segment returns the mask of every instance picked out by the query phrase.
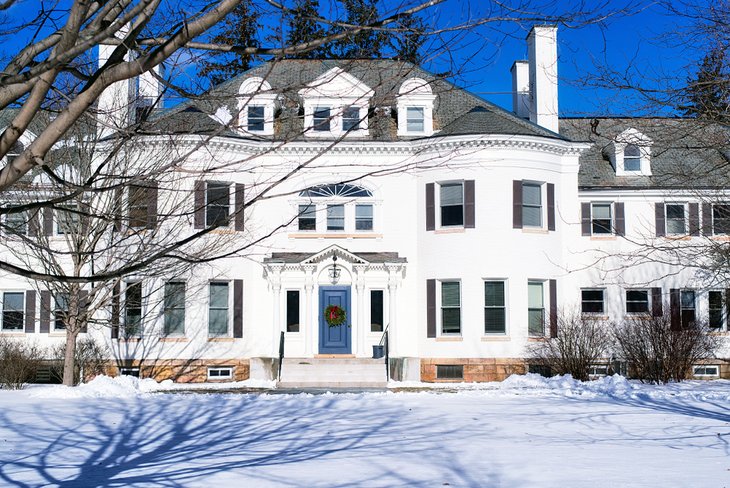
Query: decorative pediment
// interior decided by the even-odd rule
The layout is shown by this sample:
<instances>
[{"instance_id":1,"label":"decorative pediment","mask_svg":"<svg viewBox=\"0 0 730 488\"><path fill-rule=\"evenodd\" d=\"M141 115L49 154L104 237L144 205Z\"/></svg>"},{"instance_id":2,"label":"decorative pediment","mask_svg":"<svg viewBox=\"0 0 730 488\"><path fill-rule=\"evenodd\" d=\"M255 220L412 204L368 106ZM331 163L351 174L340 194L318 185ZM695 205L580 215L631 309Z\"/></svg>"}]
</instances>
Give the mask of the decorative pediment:
<instances>
[{"instance_id":1,"label":"decorative pediment","mask_svg":"<svg viewBox=\"0 0 730 488\"><path fill-rule=\"evenodd\" d=\"M360 80L346 72L339 67L335 67L320 76L299 91L299 95L305 99L310 98L358 99L366 99L373 96L374 91Z\"/></svg>"},{"instance_id":2,"label":"decorative pediment","mask_svg":"<svg viewBox=\"0 0 730 488\"><path fill-rule=\"evenodd\" d=\"M337 245L332 245L327 248L319 252L302 261L302 264L317 264L332 258L333 256L337 256L338 259L342 259L352 264L368 264L367 261L341 247Z\"/></svg>"}]
</instances>

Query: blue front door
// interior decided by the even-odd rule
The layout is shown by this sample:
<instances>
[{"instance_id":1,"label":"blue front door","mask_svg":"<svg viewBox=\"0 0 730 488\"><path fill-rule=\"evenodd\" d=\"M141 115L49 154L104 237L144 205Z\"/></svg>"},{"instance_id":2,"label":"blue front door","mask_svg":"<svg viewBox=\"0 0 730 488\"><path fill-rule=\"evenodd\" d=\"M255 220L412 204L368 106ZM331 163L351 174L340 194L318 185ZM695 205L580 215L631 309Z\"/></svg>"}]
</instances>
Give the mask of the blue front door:
<instances>
[{"instance_id":1,"label":"blue front door","mask_svg":"<svg viewBox=\"0 0 730 488\"><path fill-rule=\"evenodd\" d=\"M319 354L351 354L351 324L350 287L336 287L320 287L319 296ZM346 319L342 325L336 326L330 326L324 316L325 309L331 305L337 305L345 311Z\"/></svg>"}]
</instances>

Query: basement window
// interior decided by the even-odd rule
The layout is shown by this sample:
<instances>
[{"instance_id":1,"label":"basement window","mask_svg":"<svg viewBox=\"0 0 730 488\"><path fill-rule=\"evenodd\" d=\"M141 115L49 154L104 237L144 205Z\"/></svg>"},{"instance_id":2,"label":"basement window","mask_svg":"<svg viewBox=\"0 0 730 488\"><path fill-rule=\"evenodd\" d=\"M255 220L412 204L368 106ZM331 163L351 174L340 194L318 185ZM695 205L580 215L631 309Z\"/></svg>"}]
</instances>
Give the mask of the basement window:
<instances>
[{"instance_id":1,"label":"basement window","mask_svg":"<svg viewBox=\"0 0 730 488\"><path fill-rule=\"evenodd\" d=\"M121 377L122 376L131 376L139 378L140 376L140 368L138 367L124 367L119 369Z\"/></svg>"},{"instance_id":2,"label":"basement window","mask_svg":"<svg viewBox=\"0 0 730 488\"><path fill-rule=\"evenodd\" d=\"M436 365L436 378L439 379L449 379L447 380L459 379L459 380L463 379L463 365Z\"/></svg>"},{"instance_id":3,"label":"basement window","mask_svg":"<svg viewBox=\"0 0 730 488\"><path fill-rule=\"evenodd\" d=\"M208 367L208 379L214 380L218 380L231 379L233 376L233 367Z\"/></svg>"},{"instance_id":4,"label":"basement window","mask_svg":"<svg viewBox=\"0 0 730 488\"><path fill-rule=\"evenodd\" d=\"M694 365L693 368L693 376L701 378L719 378L719 365Z\"/></svg>"}]
</instances>

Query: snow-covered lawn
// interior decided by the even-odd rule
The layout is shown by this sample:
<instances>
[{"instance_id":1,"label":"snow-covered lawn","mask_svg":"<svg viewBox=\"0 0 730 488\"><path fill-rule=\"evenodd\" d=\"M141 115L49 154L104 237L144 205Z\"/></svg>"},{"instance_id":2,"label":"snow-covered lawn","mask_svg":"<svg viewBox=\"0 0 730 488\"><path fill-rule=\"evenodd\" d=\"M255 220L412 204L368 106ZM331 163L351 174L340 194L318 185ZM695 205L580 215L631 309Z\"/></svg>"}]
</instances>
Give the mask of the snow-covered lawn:
<instances>
[{"instance_id":1,"label":"snow-covered lawn","mask_svg":"<svg viewBox=\"0 0 730 488\"><path fill-rule=\"evenodd\" d=\"M730 487L730 381L697 382L661 387L638 385L616 377L581 385L568 378L547 380L531 376L509 378L505 383L462 388L458 391L398 392L317 395L156 393L162 386L149 381L99 379L73 391L60 387L33 387L21 392L0 391L0 485L84 487L100 486L223 487L297 486L307 487L392 486L567 487L637 486Z\"/></svg>"}]
</instances>

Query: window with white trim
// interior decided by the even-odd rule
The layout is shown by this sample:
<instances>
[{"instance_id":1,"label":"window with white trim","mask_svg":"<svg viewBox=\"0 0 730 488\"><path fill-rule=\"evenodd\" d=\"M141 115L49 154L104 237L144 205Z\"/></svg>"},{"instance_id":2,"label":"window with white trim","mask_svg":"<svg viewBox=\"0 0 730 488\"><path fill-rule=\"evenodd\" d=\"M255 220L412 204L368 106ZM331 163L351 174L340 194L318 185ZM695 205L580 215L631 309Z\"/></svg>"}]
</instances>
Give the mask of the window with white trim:
<instances>
[{"instance_id":1,"label":"window with white trim","mask_svg":"<svg viewBox=\"0 0 730 488\"><path fill-rule=\"evenodd\" d=\"M24 327L24 316L25 294L22 292L4 292L2 296L2 330L7 331L22 331Z\"/></svg>"},{"instance_id":2,"label":"window with white trim","mask_svg":"<svg viewBox=\"0 0 730 488\"><path fill-rule=\"evenodd\" d=\"M298 205L299 212L298 223L298 230L303 231L312 231L316 230L316 206L313 204Z\"/></svg>"},{"instance_id":3,"label":"window with white trim","mask_svg":"<svg viewBox=\"0 0 730 488\"><path fill-rule=\"evenodd\" d=\"M462 182L455 182L453 183L443 183L439 184L441 225L442 227L453 226L464 226L464 191Z\"/></svg>"},{"instance_id":4,"label":"window with white trim","mask_svg":"<svg viewBox=\"0 0 730 488\"><path fill-rule=\"evenodd\" d=\"M224 182L216 182L210 181L206 183L206 204L205 208L206 226L223 227L228 225L230 210L230 183Z\"/></svg>"},{"instance_id":5,"label":"window with white trim","mask_svg":"<svg viewBox=\"0 0 730 488\"><path fill-rule=\"evenodd\" d=\"M24 211L20 212L9 213L5 215L5 220L6 234L15 235L27 235L28 231L28 213Z\"/></svg>"},{"instance_id":6,"label":"window with white trim","mask_svg":"<svg viewBox=\"0 0 730 488\"><path fill-rule=\"evenodd\" d=\"M69 311L69 306L70 300L69 295L65 293L55 294L53 297L54 306L53 311L53 320L54 330L60 331L65 330Z\"/></svg>"},{"instance_id":7,"label":"window with white trim","mask_svg":"<svg viewBox=\"0 0 730 488\"><path fill-rule=\"evenodd\" d=\"M296 333L300 331L300 294L299 290L286 290L286 331L292 333Z\"/></svg>"},{"instance_id":8,"label":"window with white trim","mask_svg":"<svg viewBox=\"0 0 730 488\"><path fill-rule=\"evenodd\" d=\"M185 308L186 286L185 282L166 282L164 289L164 302L163 306L164 324L164 335L179 335L181 336L185 334Z\"/></svg>"},{"instance_id":9,"label":"window with white trim","mask_svg":"<svg viewBox=\"0 0 730 488\"><path fill-rule=\"evenodd\" d=\"M726 318L724 292L717 290L712 290L708 292L708 328L716 330L726 330Z\"/></svg>"},{"instance_id":10,"label":"window with white trim","mask_svg":"<svg viewBox=\"0 0 730 488\"><path fill-rule=\"evenodd\" d=\"M415 134L419 133L423 133L425 130L425 111L424 107L406 107L406 122L407 132Z\"/></svg>"},{"instance_id":11,"label":"window with white trim","mask_svg":"<svg viewBox=\"0 0 730 488\"><path fill-rule=\"evenodd\" d=\"M208 323L208 330L209 336L214 337L227 336L229 333L229 282L211 282L209 285L209 300Z\"/></svg>"},{"instance_id":12,"label":"window with white trim","mask_svg":"<svg viewBox=\"0 0 730 488\"><path fill-rule=\"evenodd\" d=\"M247 108L247 130L250 132L263 132L265 129L265 107L261 105L249 105Z\"/></svg>"},{"instance_id":13,"label":"window with white trim","mask_svg":"<svg viewBox=\"0 0 730 488\"><path fill-rule=\"evenodd\" d=\"M124 332L126 337L134 337L141 335L142 323L142 281L126 282L124 300Z\"/></svg>"},{"instance_id":14,"label":"window with white trim","mask_svg":"<svg viewBox=\"0 0 730 488\"><path fill-rule=\"evenodd\" d=\"M302 231L313 231L317 230L331 232L372 232L375 228L375 211L376 203L371 192L365 188L352 184L326 184L312 187L300 192L299 197L306 200L297 204L297 230Z\"/></svg>"},{"instance_id":15,"label":"window with white trim","mask_svg":"<svg viewBox=\"0 0 730 488\"><path fill-rule=\"evenodd\" d=\"M444 335L457 335L461 334L461 310L460 281L441 281L441 333Z\"/></svg>"},{"instance_id":16,"label":"window with white trim","mask_svg":"<svg viewBox=\"0 0 730 488\"><path fill-rule=\"evenodd\" d=\"M220 366L218 367L208 367L207 372L207 378L210 380L227 380L233 378L233 367L227 366Z\"/></svg>"},{"instance_id":17,"label":"window with white trim","mask_svg":"<svg viewBox=\"0 0 730 488\"><path fill-rule=\"evenodd\" d=\"M666 230L667 235L687 235L687 213L686 204L682 203L667 203L665 206Z\"/></svg>"},{"instance_id":18,"label":"window with white trim","mask_svg":"<svg viewBox=\"0 0 730 488\"><path fill-rule=\"evenodd\" d=\"M331 204L327 206L327 231L344 231L345 227L345 209L344 204Z\"/></svg>"},{"instance_id":19,"label":"window with white trim","mask_svg":"<svg viewBox=\"0 0 730 488\"><path fill-rule=\"evenodd\" d=\"M543 227L542 210L542 186L540 183L528 182L522 182L522 223L523 227Z\"/></svg>"},{"instance_id":20,"label":"window with white trim","mask_svg":"<svg viewBox=\"0 0 730 488\"><path fill-rule=\"evenodd\" d=\"M313 121L312 127L315 132L329 132L331 125L331 107L327 106L316 106L314 108L312 117Z\"/></svg>"},{"instance_id":21,"label":"window with white trim","mask_svg":"<svg viewBox=\"0 0 730 488\"><path fill-rule=\"evenodd\" d=\"M530 336L541 337L545 335L545 316L544 283L541 281L528 281L528 331Z\"/></svg>"},{"instance_id":22,"label":"window with white trim","mask_svg":"<svg viewBox=\"0 0 730 488\"><path fill-rule=\"evenodd\" d=\"M343 109L342 114L342 131L355 131L360 129L361 115L361 108L357 106L348 106Z\"/></svg>"},{"instance_id":23,"label":"window with white trim","mask_svg":"<svg viewBox=\"0 0 730 488\"><path fill-rule=\"evenodd\" d=\"M360 231L369 231L373 230L373 205L369 204L363 205L355 205L355 230Z\"/></svg>"},{"instance_id":24,"label":"window with white trim","mask_svg":"<svg viewBox=\"0 0 730 488\"><path fill-rule=\"evenodd\" d=\"M138 367L123 367L119 368L120 376L130 376L139 378L140 376L140 368Z\"/></svg>"},{"instance_id":25,"label":"window with white trim","mask_svg":"<svg viewBox=\"0 0 730 488\"><path fill-rule=\"evenodd\" d=\"M651 311L650 302L650 291L647 289L628 289L626 292L626 314L647 314Z\"/></svg>"},{"instance_id":26,"label":"window with white trim","mask_svg":"<svg viewBox=\"0 0 730 488\"><path fill-rule=\"evenodd\" d=\"M273 135L274 118L276 98L277 96L272 90L270 84L262 78L258 77L250 77L243 81L239 89L239 100L238 105L239 121L239 130L244 133L251 133L257 136Z\"/></svg>"},{"instance_id":27,"label":"window with white trim","mask_svg":"<svg viewBox=\"0 0 730 488\"><path fill-rule=\"evenodd\" d=\"M639 147L635 144L627 144L624 149L624 155L623 159L624 163L624 170L634 172L641 171L641 151Z\"/></svg>"},{"instance_id":28,"label":"window with white trim","mask_svg":"<svg viewBox=\"0 0 730 488\"><path fill-rule=\"evenodd\" d=\"M79 232L80 216L77 207L72 205L70 205L56 210L55 209L54 214L56 218L56 231L57 235L74 234Z\"/></svg>"},{"instance_id":29,"label":"window with white trim","mask_svg":"<svg viewBox=\"0 0 730 488\"><path fill-rule=\"evenodd\" d=\"M591 231L593 235L609 235L613 233L613 219L612 204L604 202L595 202L591 204Z\"/></svg>"},{"instance_id":30,"label":"window with white trim","mask_svg":"<svg viewBox=\"0 0 730 488\"><path fill-rule=\"evenodd\" d=\"M501 280L497 281L484 281L484 330L485 334L506 334L506 303L505 282Z\"/></svg>"},{"instance_id":31,"label":"window with white trim","mask_svg":"<svg viewBox=\"0 0 730 488\"><path fill-rule=\"evenodd\" d=\"M701 378L719 378L720 374L720 370L719 365L693 365L693 376Z\"/></svg>"},{"instance_id":32,"label":"window with white trim","mask_svg":"<svg viewBox=\"0 0 730 488\"><path fill-rule=\"evenodd\" d=\"M715 235L730 235L730 204L726 203L712 204L712 233Z\"/></svg>"},{"instance_id":33,"label":"window with white trim","mask_svg":"<svg viewBox=\"0 0 730 488\"><path fill-rule=\"evenodd\" d=\"M680 291L680 302L679 304L680 310L681 325L684 329L690 326L696 321L696 298L694 290L684 289Z\"/></svg>"},{"instance_id":34,"label":"window with white trim","mask_svg":"<svg viewBox=\"0 0 730 488\"><path fill-rule=\"evenodd\" d=\"M594 314L603 315L605 311L604 298L604 289L589 288L591 289L581 289L581 313L586 314Z\"/></svg>"},{"instance_id":35,"label":"window with white trim","mask_svg":"<svg viewBox=\"0 0 730 488\"><path fill-rule=\"evenodd\" d=\"M425 80L420 78L411 78L403 82L399 89L397 102L398 120L398 136L429 136L434 133L433 126L433 106L435 98L429 83Z\"/></svg>"}]
</instances>

